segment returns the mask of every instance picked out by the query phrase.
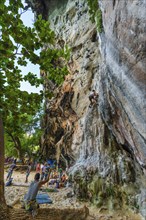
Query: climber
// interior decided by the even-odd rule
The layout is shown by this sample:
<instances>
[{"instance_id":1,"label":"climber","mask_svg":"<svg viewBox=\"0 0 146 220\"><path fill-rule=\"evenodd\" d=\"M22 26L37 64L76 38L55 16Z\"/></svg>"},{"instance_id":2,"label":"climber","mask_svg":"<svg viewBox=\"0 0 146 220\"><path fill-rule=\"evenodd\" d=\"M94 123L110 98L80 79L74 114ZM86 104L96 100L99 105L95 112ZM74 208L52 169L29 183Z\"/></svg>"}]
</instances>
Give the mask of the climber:
<instances>
[{"instance_id":1,"label":"climber","mask_svg":"<svg viewBox=\"0 0 146 220\"><path fill-rule=\"evenodd\" d=\"M36 173L34 179L34 181L30 184L27 194L24 196L24 200L21 202L23 202L23 206L27 211L31 211L33 215L35 211L35 215L36 214L38 207L39 209L39 205L36 201L36 198L38 191L42 185L43 185L47 182L49 181L50 172L48 175L46 179L47 180L41 181L40 178L40 173Z\"/></svg>"},{"instance_id":2,"label":"climber","mask_svg":"<svg viewBox=\"0 0 146 220\"><path fill-rule=\"evenodd\" d=\"M98 94L95 90L92 90L92 91L89 96L90 104L89 106L90 108L97 102Z\"/></svg>"}]
</instances>

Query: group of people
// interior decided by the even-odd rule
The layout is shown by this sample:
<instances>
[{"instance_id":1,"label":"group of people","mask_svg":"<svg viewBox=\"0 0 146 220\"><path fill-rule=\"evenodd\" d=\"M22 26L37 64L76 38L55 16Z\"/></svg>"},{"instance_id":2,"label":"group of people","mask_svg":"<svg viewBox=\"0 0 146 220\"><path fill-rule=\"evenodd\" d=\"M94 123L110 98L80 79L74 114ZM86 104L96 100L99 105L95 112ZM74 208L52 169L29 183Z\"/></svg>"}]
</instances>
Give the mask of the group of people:
<instances>
[{"instance_id":1,"label":"group of people","mask_svg":"<svg viewBox=\"0 0 146 220\"><path fill-rule=\"evenodd\" d=\"M48 184L50 185L54 185L54 183L56 188L64 187L67 185L68 177L68 176L65 170L64 172L61 167L60 169L59 167L58 171L56 170L55 169L50 172L50 178Z\"/></svg>"},{"instance_id":2,"label":"group of people","mask_svg":"<svg viewBox=\"0 0 146 220\"><path fill-rule=\"evenodd\" d=\"M51 168L50 164L49 164L46 162L42 163L37 163L36 168L36 173L40 173L41 177L40 175L41 180L45 180L46 179Z\"/></svg>"},{"instance_id":3,"label":"group of people","mask_svg":"<svg viewBox=\"0 0 146 220\"><path fill-rule=\"evenodd\" d=\"M65 171L60 167L57 169L46 162L42 163L37 163L36 166L36 172L34 177L34 181L32 181L28 189L28 191L23 200L23 206L26 210L31 211L33 211L37 209L38 207L38 205L36 201L36 197L39 190L42 186L43 185L47 183L47 187L48 185L52 185L56 188L65 187L67 183L68 177ZM10 180L10 179L12 176L13 170L15 169L16 165L16 159L10 166L8 172L6 179L6 180ZM28 178L32 169L32 165L29 161L28 163L26 173L26 177L25 182L28 182Z\"/></svg>"},{"instance_id":4,"label":"group of people","mask_svg":"<svg viewBox=\"0 0 146 220\"><path fill-rule=\"evenodd\" d=\"M57 169L46 162L44 163L38 163L36 166L36 173L39 173L40 175L40 180L42 181L47 179L49 173L50 177L49 175L48 185L52 185L56 184L56 188L60 188L61 187L66 186L66 185L68 178L68 177L65 171L60 167Z\"/></svg>"},{"instance_id":5,"label":"group of people","mask_svg":"<svg viewBox=\"0 0 146 220\"><path fill-rule=\"evenodd\" d=\"M52 185L56 184L56 188L60 188L61 187L66 186L67 181L68 177L65 171L60 167L57 170L56 168L51 166L49 163L45 162L43 163L37 163L36 166L35 171L40 174L40 179L41 181L45 181L47 179L48 175L49 174L50 174L49 181L48 180L48 185ZM12 164L10 166L8 170L8 175L7 173L6 181L11 181L13 172L16 167L16 160L14 160ZM26 174L25 183L28 183L28 178L33 168L32 167L32 163L30 162L29 161L27 165Z\"/></svg>"}]
</instances>

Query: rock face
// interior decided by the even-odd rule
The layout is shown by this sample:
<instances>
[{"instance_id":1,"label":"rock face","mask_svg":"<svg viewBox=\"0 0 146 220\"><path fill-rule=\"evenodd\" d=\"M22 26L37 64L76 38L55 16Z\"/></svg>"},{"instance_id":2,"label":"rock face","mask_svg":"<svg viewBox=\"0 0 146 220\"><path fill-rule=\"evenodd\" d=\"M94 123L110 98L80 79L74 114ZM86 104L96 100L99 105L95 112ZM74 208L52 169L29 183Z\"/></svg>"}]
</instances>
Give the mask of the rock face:
<instances>
[{"instance_id":1,"label":"rock face","mask_svg":"<svg viewBox=\"0 0 146 220\"><path fill-rule=\"evenodd\" d=\"M128 1L113 0L109 1L105 0L99 0L99 5L102 11L103 25L104 30L102 34L97 34L96 25L91 23L89 18L87 2L84 0L73 1L69 0L60 1L60 3L56 0L49 8L49 18L52 28L56 31L57 45L62 47L66 43L71 49L71 58L68 66L70 74L66 78L62 87L56 89L54 98L46 100L45 133L43 139L43 144L42 153L49 156L56 156L58 163L60 158L65 161L66 165L70 167L70 171L76 194L81 198L87 199L94 203L97 207L106 206L110 210L129 206L135 209L139 209L143 216L146 216L145 206L146 200L146 162L145 125L145 109L144 102L146 63L146 19L145 15L146 7L146 2L138 0ZM91 89L95 89L99 95L98 102L89 108L90 101L88 97Z\"/></svg>"},{"instance_id":2,"label":"rock face","mask_svg":"<svg viewBox=\"0 0 146 220\"><path fill-rule=\"evenodd\" d=\"M105 1L101 1L101 5L103 16L103 21L105 34L101 36L102 54L104 65L101 76L101 106L101 110L104 120L118 141L120 143L135 156L138 162L146 169L146 147L145 143L146 133L146 120L145 102L146 64L146 18L145 14L146 8L146 2L137 0L129 2L125 1Z\"/></svg>"}]
</instances>

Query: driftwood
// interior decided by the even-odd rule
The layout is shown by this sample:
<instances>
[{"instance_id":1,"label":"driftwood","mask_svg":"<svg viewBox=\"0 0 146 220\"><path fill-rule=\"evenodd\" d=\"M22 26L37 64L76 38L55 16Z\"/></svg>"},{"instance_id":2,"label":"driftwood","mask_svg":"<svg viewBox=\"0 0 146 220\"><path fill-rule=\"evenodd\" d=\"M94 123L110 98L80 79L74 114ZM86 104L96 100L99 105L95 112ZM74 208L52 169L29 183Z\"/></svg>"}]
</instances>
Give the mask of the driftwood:
<instances>
[{"instance_id":1,"label":"driftwood","mask_svg":"<svg viewBox=\"0 0 146 220\"><path fill-rule=\"evenodd\" d=\"M33 219L38 220L86 220L89 214L89 211L87 207L85 206L82 208L67 208L63 209L55 208L39 208L37 216ZM28 212L23 209L18 209L14 208L9 210L10 219L13 220L28 220L32 219L32 217L31 213Z\"/></svg>"}]
</instances>

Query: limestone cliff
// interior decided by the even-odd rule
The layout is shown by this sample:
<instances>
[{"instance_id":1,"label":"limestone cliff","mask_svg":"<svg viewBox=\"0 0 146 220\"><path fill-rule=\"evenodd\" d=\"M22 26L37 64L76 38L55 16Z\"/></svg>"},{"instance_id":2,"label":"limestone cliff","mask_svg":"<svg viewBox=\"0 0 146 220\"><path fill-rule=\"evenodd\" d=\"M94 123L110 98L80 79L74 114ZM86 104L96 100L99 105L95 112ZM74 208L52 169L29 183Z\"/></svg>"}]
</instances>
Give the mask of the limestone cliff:
<instances>
[{"instance_id":1,"label":"limestone cliff","mask_svg":"<svg viewBox=\"0 0 146 220\"><path fill-rule=\"evenodd\" d=\"M124 149L128 150L132 154L133 154L139 163L146 169L146 147L145 143L146 133L146 117L145 104L146 62L146 16L145 18L146 5L146 1L101 1L101 6L103 14L104 29L105 33L101 37L101 48L103 60L103 68L100 81L101 83L101 110L104 120L116 138L118 142L122 144Z\"/></svg>"},{"instance_id":2,"label":"limestone cliff","mask_svg":"<svg viewBox=\"0 0 146 220\"><path fill-rule=\"evenodd\" d=\"M105 206L111 209L120 208L129 206L135 209L139 209L143 216L146 216L146 155L145 132L146 128L145 117L145 85L146 63L146 19L145 15L146 7L146 2L141 0L109 0L99 0L99 5L102 11L103 27L103 32L99 34L95 24L91 23L88 12L89 8L86 0L75 0L77 1L66 0L56 1L45 1L49 4L48 11L48 17L52 27L56 33L56 41L58 46L63 47L66 43L71 49L71 58L68 64L68 68L70 73L66 78L62 87L55 89L55 96L50 100L46 99L45 133L43 139L43 144L42 153L49 156L56 157L59 162L60 157L70 168L76 194L81 198L87 199L94 203L98 207ZM88 97L91 89L95 89L99 95L97 103L89 109L90 102ZM47 82L47 87L54 89L53 85Z\"/></svg>"}]
</instances>

